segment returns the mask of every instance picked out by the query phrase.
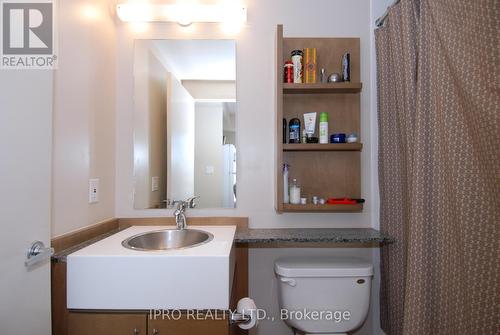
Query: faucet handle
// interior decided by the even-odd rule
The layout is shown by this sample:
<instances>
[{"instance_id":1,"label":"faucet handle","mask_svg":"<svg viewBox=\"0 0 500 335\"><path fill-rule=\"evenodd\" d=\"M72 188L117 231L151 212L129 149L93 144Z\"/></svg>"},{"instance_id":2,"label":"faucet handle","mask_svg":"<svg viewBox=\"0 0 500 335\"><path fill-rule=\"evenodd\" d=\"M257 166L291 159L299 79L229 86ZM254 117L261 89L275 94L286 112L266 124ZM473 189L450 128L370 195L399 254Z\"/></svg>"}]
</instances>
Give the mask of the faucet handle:
<instances>
[{"instance_id":1,"label":"faucet handle","mask_svg":"<svg viewBox=\"0 0 500 335\"><path fill-rule=\"evenodd\" d=\"M196 206L195 200L201 198L198 196L193 196L195 197L191 197L186 200L186 201L188 208L195 208Z\"/></svg>"},{"instance_id":2,"label":"faucet handle","mask_svg":"<svg viewBox=\"0 0 500 335\"><path fill-rule=\"evenodd\" d=\"M177 210L180 210L185 208L187 204L185 201L181 200L173 200L171 203L171 204L174 208L175 206Z\"/></svg>"}]
</instances>

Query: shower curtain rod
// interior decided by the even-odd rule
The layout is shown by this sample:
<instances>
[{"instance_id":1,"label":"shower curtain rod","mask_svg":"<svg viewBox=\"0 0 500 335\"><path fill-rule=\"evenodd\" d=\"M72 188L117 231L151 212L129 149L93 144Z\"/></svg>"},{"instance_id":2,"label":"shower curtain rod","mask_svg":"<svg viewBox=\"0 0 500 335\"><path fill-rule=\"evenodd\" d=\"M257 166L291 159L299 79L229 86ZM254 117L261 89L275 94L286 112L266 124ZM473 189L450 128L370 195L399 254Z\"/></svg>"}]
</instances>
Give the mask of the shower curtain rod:
<instances>
[{"instance_id":1,"label":"shower curtain rod","mask_svg":"<svg viewBox=\"0 0 500 335\"><path fill-rule=\"evenodd\" d=\"M385 12L381 17L377 19L375 23L376 27L382 27L389 13L389 10L400 2L402 0L395 0L392 5L389 6Z\"/></svg>"}]
</instances>

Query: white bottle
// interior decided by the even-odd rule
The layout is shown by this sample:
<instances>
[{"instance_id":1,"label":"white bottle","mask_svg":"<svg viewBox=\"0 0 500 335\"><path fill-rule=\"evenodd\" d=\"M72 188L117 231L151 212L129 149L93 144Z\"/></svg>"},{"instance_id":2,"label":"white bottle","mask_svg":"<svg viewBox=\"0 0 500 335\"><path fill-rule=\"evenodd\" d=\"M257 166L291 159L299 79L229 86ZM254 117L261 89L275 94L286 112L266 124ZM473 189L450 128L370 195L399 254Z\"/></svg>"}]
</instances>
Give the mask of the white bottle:
<instances>
[{"instance_id":1,"label":"white bottle","mask_svg":"<svg viewBox=\"0 0 500 335\"><path fill-rule=\"evenodd\" d=\"M284 196L283 203L287 204L290 202L289 197L289 176L288 178L289 170L289 166L288 164L284 164L283 167L283 175L284 181L283 179L284 192Z\"/></svg>"},{"instance_id":2,"label":"white bottle","mask_svg":"<svg viewBox=\"0 0 500 335\"><path fill-rule=\"evenodd\" d=\"M293 179L292 183L290 187L290 203L293 204L300 204L300 197L301 199L300 192L301 190L299 185L298 184L296 179Z\"/></svg>"},{"instance_id":3,"label":"white bottle","mask_svg":"<svg viewBox=\"0 0 500 335\"><path fill-rule=\"evenodd\" d=\"M327 144L329 143L328 124L328 115L326 112L322 112L321 114L320 112L319 132L319 143L322 144Z\"/></svg>"}]
</instances>

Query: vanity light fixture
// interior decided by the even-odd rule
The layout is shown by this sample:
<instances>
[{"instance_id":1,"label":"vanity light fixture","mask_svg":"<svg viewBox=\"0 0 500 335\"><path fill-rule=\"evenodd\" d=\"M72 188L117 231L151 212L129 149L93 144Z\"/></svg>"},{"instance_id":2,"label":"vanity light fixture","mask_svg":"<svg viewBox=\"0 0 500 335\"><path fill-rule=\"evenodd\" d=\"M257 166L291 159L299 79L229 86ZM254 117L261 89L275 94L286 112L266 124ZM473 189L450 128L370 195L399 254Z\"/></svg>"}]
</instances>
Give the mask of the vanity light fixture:
<instances>
[{"instance_id":1,"label":"vanity light fixture","mask_svg":"<svg viewBox=\"0 0 500 335\"><path fill-rule=\"evenodd\" d=\"M118 4L116 8L118 17L125 22L176 22L183 26L187 26L194 22L217 23L237 23L244 24L247 20L247 9L245 5L224 3L211 5L182 3L183 4L166 4L160 5L140 3L128 3L124 4Z\"/></svg>"}]
</instances>

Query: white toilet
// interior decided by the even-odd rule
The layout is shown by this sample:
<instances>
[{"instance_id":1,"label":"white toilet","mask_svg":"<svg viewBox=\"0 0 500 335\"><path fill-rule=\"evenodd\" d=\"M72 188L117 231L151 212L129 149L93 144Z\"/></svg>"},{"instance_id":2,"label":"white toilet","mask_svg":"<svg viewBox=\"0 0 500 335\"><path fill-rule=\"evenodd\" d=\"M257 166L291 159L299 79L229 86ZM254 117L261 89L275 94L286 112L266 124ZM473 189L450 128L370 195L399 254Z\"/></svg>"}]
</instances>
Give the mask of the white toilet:
<instances>
[{"instance_id":1,"label":"white toilet","mask_svg":"<svg viewBox=\"0 0 500 335\"><path fill-rule=\"evenodd\" d=\"M350 258L318 257L288 257L279 259L275 263L275 270L278 280L278 295L282 320L296 331L306 334L321 334L325 335L344 334L360 327L366 318L369 308L371 285L371 280L373 276L373 265L360 259Z\"/></svg>"}]
</instances>

